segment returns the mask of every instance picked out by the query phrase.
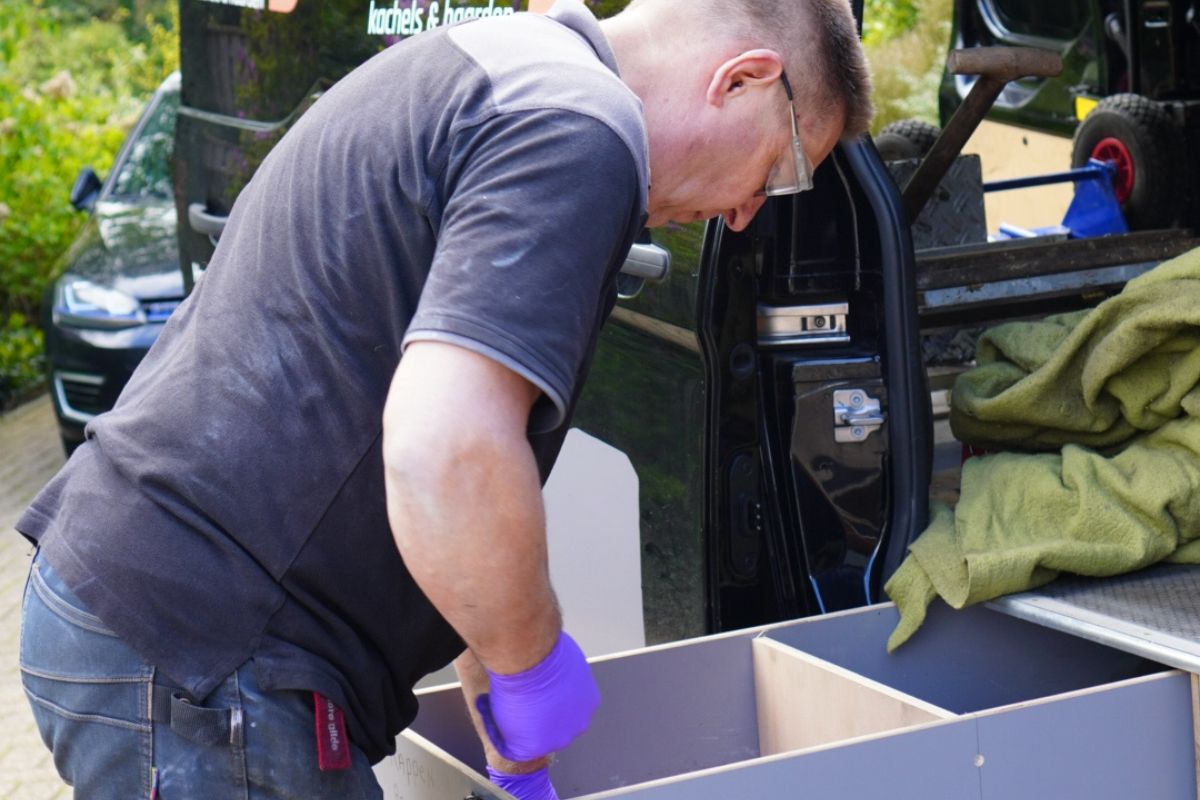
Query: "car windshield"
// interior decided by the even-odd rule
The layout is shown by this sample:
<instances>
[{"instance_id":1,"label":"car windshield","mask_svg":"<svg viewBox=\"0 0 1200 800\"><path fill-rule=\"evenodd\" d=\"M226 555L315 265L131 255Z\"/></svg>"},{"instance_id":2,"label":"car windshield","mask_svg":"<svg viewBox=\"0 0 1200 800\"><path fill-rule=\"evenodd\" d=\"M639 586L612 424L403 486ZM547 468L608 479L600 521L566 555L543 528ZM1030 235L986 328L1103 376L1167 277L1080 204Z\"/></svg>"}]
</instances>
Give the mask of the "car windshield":
<instances>
[{"instance_id":1,"label":"car windshield","mask_svg":"<svg viewBox=\"0 0 1200 800\"><path fill-rule=\"evenodd\" d=\"M162 93L156 106L150 111L145 123L130 146L113 183L110 195L124 199L170 199L172 195L170 164L172 153L175 121L179 105L179 94L173 90Z\"/></svg>"}]
</instances>

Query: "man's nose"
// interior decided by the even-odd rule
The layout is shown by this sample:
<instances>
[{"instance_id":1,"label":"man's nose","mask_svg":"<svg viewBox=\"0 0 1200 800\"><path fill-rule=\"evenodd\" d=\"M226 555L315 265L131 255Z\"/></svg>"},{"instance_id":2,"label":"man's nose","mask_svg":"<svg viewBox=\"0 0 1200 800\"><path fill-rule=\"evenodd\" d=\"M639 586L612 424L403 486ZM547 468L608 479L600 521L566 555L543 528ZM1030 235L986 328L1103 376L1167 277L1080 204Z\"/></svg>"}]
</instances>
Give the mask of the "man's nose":
<instances>
[{"instance_id":1,"label":"man's nose","mask_svg":"<svg viewBox=\"0 0 1200 800\"><path fill-rule=\"evenodd\" d=\"M748 226L767 198L763 196L755 196L746 202L724 213L725 224L732 230L740 232Z\"/></svg>"}]
</instances>

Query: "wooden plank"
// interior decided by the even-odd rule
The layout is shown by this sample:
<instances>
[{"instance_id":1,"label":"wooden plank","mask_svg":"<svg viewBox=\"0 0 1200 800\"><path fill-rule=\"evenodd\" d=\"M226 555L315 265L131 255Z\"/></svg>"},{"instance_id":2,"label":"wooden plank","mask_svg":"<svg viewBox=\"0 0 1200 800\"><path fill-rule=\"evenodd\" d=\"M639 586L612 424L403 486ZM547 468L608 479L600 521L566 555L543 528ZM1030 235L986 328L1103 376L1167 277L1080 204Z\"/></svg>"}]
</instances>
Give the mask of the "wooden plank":
<instances>
[{"instance_id":1,"label":"wooden plank","mask_svg":"<svg viewBox=\"0 0 1200 800\"><path fill-rule=\"evenodd\" d=\"M760 638L753 641L754 674L760 751L765 756L838 742L872 734L918 726L929 722L954 718L954 714L770 639Z\"/></svg>"},{"instance_id":2,"label":"wooden plank","mask_svg":"<svg viewBox=\"0 0 1200 800\"><path fill-rule=\"evenodd\" d=\"M1185 673L1172 671L971 715L978 724L981 784L985 800L1015 798L1087 798L1091 800L1127 800L1131 798L1180 798L1196 796L1193 728L1189 701L1190 681Z\"/></svg>"},{"instance_id":3,"label":"wooden plank","mask_svg":"<svg viewBox=\"0 0 1200 800\"><path fill-rule=\"evenodd\" d=\"M1146 231L1114 236L1046 243L1035 240L1016 240L1011 243L982 245L977 247L957 249L953 252L918 257L916 283L919 291L1070 272L1136 263L1166 260L1200 246L1200 240L1185 231L1168 231Z\"/></svg>"},{"instance_id":4,"label":"wooden plank","mask_svg":"<svg viewBox=\"0 0 1200 800\"><path fill-rule=\"evenodd\" d=\"M375 775L387 800L441 800L485 796L503 800L515 800L512 796L487 781L485 777L424 738L410 731L406 731L396 738L397 751L374 767Z\"/></svg>"}]
</instances>

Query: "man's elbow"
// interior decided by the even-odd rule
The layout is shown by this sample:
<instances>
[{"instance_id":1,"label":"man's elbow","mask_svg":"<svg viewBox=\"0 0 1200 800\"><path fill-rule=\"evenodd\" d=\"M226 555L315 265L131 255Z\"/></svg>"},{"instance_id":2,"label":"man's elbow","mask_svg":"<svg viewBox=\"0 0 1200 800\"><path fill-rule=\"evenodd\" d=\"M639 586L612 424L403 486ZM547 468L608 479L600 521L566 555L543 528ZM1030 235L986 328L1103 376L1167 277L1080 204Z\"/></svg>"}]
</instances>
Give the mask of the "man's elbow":
<instances>
[{"instance_id":1,"label":"man's elbow","mask_svg":"<svg viewBox=\"0 0 1200 800\"><path fill-rule=\"evenodd\" d=\"M504 462L499 453L501 446L487 436L470 436L468 429L446 430L437 435L427 428L403 427L390 431L385 427L383 442L383 457L389 519L397 545L406 559L429 548L444 547L462 524L461 516L470 508L485 500L496 477L495 466Z\"/></svg>"},{"instance_id":2,"label":"man's elbow","mask_svg":"<svg viewBox=\"0 0 1200 800\"><path fill-rule=\"evenodd\" d=\"M382 447L386 498L389 521L396 544L406 561L421 554L423 548L428 545L426 534L437 528L445 501L442 497L452 471L440 449L422 445L400 431L390 431L385 427Z\"/></svg>"}]
</instances>

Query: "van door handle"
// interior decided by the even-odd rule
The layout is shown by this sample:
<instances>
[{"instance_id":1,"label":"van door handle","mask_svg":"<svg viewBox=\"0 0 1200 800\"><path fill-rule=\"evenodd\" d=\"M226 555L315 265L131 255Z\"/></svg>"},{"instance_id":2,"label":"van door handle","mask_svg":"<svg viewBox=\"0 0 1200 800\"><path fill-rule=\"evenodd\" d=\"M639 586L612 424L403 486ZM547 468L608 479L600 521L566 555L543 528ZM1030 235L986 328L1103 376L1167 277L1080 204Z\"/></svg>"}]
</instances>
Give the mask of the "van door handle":
<instances>
[{"instance_id":1,"label":"van door handle","mask_svg":"<svg viewBox=\"0 0 1200 800\"><path fill-rule=\"evenodd\" d=\"M228 217L224 215L217 215L209 213L206 208L205 204L197 202L188 205L188 221L190 226L195 232L216 238L220 236L226 224Z\"/></svg>"},{"instance_id":2,"label":"van door handle","mask_svg":"<svg viewBox=\"0 0 1200 800\"><path fill-rule=\"evenodd\" d=\"M662 282L669 276L671 265L671 252L657 245L639 243L632 246L620 271L621 273L653 282Z\"/></svg>"}]
</instances>

